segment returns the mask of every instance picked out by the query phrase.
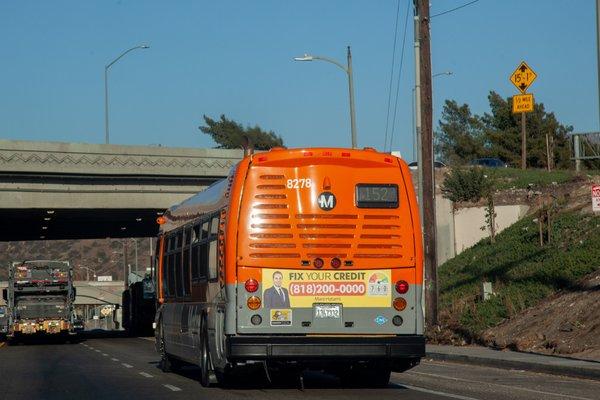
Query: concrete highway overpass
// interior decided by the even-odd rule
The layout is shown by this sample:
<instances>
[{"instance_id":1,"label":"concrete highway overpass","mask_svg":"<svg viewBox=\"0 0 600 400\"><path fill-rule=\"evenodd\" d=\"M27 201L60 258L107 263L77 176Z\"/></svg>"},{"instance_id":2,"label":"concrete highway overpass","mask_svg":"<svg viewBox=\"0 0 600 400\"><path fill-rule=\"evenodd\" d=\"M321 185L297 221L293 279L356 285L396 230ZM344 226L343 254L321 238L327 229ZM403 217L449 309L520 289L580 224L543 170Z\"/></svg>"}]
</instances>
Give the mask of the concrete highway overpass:
<instances>
[{"instance_id":1,"label":"concrete highway overpass","mask_svg":"<svg viewBox=\"0 0 600 400\"><path fill-rule=\"evenodd\" d=\"M157 233L156 217L167 208L191 196L217 180L226 176L232 166L242 158L242 150L191 148L175 148L155 146L132 146L74 143L20 141L0 140L0 219L6 228L0 231L0 241L102 238L107 237L133 237L152 236Z\"/></svg>"}]
</instances>

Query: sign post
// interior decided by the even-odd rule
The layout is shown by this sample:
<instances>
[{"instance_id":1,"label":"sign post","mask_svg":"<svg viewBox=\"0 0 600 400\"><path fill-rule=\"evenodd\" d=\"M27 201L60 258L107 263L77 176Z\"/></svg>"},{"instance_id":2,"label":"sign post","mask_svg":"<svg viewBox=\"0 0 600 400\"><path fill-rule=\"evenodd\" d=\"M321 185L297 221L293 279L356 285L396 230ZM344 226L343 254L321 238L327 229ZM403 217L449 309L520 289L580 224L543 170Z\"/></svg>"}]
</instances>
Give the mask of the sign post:
<instances>
[{"instance_id":1,"label":"sign post","mask_svg":"<svg viewBox=\"0 0 600 400\"><path fill-rule=\"evenodd\" d=\"M526 94L526 91L536 78L537 74L523 61L517 68L510 77L510 80L522 94L520 95L513 96L513 113L521 113L521 142L522 147L521 152L521 168L526 170L526 118L525 113L533 111L534 102L533 101L533 94Z\"/></svg>"},{"instance_id":2,"label":"sign post","mask_svg":"<svg viewBox=\"0 0 600 400\"><path fill-rule=\"evenodd\" d=\"M600 185L593 185L591 189L592 199L592 211L595 212L600 212Z\"/></svg>"}]
</instances>

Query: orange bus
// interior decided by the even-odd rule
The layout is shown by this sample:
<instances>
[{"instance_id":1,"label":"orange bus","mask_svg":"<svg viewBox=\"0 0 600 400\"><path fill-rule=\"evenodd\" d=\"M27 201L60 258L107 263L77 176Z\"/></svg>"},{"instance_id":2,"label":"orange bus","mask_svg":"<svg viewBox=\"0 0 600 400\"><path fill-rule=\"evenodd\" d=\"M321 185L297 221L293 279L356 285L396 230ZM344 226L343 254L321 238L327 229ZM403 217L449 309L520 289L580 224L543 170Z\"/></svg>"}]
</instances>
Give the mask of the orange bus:
<instances>
[{"instance_id":1,"label":"orange bus","mask_svg":"<svg viewBox=\"0 0 600 400\"><path fill-rule=\"evenodd\" d=\"M391 371L404 371L418 364L425 351L422 298L423 282L421 230L416 199L408 166L399 158L367 148L363 150L332 148L288 149L276 148L267 152L248 155L233 168L228 177L166 211L162 217L156 257L156 279L159 305L155 321L156 344L163 370L168 371L187 363L200 365L202 385L227 379L235 368L252 363L262 363L268 376L282 371L314 368L338 374L344 382L377 386L387 385Z\"/></svg>"}]
</instances>

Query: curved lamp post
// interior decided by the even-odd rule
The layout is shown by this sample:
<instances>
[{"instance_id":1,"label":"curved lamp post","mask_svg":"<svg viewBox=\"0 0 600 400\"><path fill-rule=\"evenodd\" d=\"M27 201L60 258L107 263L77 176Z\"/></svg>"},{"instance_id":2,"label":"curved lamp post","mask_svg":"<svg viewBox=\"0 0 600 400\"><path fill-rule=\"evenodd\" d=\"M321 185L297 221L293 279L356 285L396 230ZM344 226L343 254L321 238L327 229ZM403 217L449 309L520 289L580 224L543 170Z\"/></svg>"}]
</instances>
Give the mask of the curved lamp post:
<instances>
[{"instance_id":1,"label":"curved lamp post","mask_svg":"<svg viewBox=\"0 0 600 400\"><path fill-rule=\"evenodd\" d=\"M104 76L105 90L105 143L109 145L109 118L108 95L108 72L109 68L127 54L132 51L139 49L147 49L150 47L147 45L138 45L124 51L116 58L105 66Z\"/></svg>"},{"instance_id":2,"label":"curved lamp post","mask_svg":"<svg viewBox=\"0 0 600 400\"><path fill-rule=\"evenodd\" d=\"M351 127L351 136L352 148L357 148L357 139L355 117L354 95L351 51L349 45L347 48L347 65L346 67L334 60L323 56L315 56L307 54L301 57L295 57L294 61L308 61L319 60L331 63L339 67L346 73L348 77L349 95Z\"/></svg>"}]
</instances>

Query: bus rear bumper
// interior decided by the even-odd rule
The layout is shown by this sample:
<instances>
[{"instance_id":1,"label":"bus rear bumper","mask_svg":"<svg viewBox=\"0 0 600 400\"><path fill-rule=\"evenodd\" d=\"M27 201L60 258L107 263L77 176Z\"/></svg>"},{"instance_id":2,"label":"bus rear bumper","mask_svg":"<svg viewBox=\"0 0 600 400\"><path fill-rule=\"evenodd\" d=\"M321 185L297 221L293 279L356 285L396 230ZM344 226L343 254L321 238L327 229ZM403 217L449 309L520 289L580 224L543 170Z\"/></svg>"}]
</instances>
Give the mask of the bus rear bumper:
<instances>
[{"instance_id":1,"label":"bus rear bumper","mask_svg":"<svg viewBox=\"0 0 600 400\"><path fill-rule=\"evenodd\" d=\"M248 360L316 360L344 358L354 360L385 359L389 360L418 359L425 356L425 337L421 335L403 335L399 336L363 337L319 336L231 336L227 338L227 354L229 359L237 361Z\"/></svg>"}]
</instances>

